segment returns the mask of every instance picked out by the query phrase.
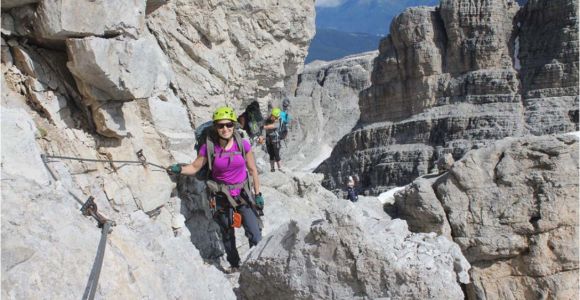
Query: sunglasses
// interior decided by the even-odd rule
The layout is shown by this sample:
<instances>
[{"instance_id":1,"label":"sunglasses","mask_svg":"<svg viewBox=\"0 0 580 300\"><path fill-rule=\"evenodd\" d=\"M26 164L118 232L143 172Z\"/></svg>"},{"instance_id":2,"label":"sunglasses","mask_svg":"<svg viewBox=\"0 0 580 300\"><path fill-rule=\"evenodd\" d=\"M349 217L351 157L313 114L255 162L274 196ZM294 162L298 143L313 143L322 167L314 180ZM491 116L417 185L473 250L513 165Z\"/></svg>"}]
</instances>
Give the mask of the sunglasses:
<instances>
[{"instance_id":1,"label":"sunglasses","mask_svg":"<svg viewBox=\"0 0 580 300\"><path fill-rule=\"evenodd\" d=\"M233 128L234 127L234 123L232 122L228 122L230 123L216 123L215 126L217 129L223 129L225 127L229 128Z\"/></svg>"}]
</instances>

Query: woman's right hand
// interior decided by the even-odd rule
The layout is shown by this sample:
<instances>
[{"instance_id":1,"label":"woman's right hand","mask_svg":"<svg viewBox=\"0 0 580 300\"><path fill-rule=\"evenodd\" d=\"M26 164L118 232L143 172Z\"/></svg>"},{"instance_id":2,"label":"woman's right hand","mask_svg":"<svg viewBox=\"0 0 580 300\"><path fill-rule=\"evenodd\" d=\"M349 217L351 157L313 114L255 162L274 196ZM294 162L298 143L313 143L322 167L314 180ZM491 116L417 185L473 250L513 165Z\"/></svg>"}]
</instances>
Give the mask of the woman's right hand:
<instances>
[{"instance_id":1,"label":"woman's right hand","mask_svg":"<svg viewBox=\"0 0 580 300\"><path fill-rule=\"evenodd\" d=\"M181 173L182 169L181 165L179 164L175 164L166 168L167 173L170 175L176 175Z\"/></svg>"},{"instance_id":2,"label":"woman's right hand","mask_svg":"<svg viewBox=\"0 0 580 300\"><path fill-rule=\"evenodd\" d=\"M255 198L255 202L258 208L263 209L264 207L264 199L262 195L262 193L259 193Z\"/></svg>"}]
</instances>

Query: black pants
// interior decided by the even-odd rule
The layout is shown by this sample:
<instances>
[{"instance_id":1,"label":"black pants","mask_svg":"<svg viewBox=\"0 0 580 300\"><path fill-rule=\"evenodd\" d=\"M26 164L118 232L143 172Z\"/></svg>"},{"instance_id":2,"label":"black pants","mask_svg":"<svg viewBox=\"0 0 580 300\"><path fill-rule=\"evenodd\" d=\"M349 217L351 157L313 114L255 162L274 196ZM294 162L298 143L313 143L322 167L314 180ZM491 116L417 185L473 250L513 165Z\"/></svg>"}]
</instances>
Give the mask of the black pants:
<instances>
[{"instance_id":1,"label":"black pants","mask_svg":"<svg viewBox=\"0 0 580 300\"><path fill-rule=\"evenodd\" d=\"M281 160L280 155L280 142L269 140L268 140L266 144L267 148L267 153L268 151L270 161L274 161L278 162Z\"/></svg>"},{"instance_id":2,"label":"black pants","mask_svg":"<svg viewBox=\"0 0 580 300\"><path fill-rule=\"evenodd\" d=\"M347 190L347 195L348 199L352 202L357 202L358 200L358 196L356 190L352 187L348 187Z\"/></svg>"},{"instance_id":3,"label":"black pants","mask_svg":"<svg viewBox=\"0 0 580 300\"><path fill-rule=\"evenodd\" d=\"M218 195L216 201L218 203L218 209L214 216L214 220L217 222L221 229L222 239L226 253L227 260L232 267L239 267L240 258L236 247L235 230L231 225L233 221L232 221L231 216L234 209L228 204L224 205L220 205L226 196ZM250 247L255 246L262 238L257 214L252 208L247 205L242 205L237 207L237 212L242 215L242 225L244 229L246 238L248 238Z\"/></svg>"}]
</instances>

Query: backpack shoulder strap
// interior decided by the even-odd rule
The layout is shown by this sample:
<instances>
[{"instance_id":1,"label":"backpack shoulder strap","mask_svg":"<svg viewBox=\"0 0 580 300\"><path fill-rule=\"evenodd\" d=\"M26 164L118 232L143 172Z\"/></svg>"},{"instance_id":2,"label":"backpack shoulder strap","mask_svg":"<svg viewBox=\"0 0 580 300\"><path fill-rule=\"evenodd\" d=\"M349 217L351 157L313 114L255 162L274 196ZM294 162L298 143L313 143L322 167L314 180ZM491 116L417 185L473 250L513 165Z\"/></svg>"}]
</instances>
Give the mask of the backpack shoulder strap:
<instances>
[{"instance_id":1,"label":"backpack shoulder strap","mask_svg":"<svg viewBox=\"0 0 580 300\"><path fill-rule=\"evenodd\" d=\"M246 159L246 153L245 148L243 143L243 139L239 132L235 131L234 132L234 139L238 147L238 150L241 152L245 162Z\"/></svg>"},{"instance_id":2,"label":"backpack shoulder strap","mask_svg":"<svg viewBox=\"0 0 580 300\"><path fill-rule=\"evenodd\" d=\"M206 139L207 156L208 162L208 166L210 173L211 173L213 166L214 157L215 151L214 143L212 139L208 136Z\"/></svg>"},{"instance_id":3,"label":"backpack shoulder strap","mask_svg":"<svg viewBox=\"0 0 580 300\"><path fill-rule=\"evenodd\" d=\"M253 179L250 175L248 169L246 168L247 179L244 183L243 189L244 189L250 201L254 206L255 204L255 200L252 191L251 187L253 183ZM244 161L246 161L246 151L244 147L243 140L241 136L238 132L234 132L234 138L236 143L237 143L239 151L243 154Z\"/></svg>"}]
</instances>

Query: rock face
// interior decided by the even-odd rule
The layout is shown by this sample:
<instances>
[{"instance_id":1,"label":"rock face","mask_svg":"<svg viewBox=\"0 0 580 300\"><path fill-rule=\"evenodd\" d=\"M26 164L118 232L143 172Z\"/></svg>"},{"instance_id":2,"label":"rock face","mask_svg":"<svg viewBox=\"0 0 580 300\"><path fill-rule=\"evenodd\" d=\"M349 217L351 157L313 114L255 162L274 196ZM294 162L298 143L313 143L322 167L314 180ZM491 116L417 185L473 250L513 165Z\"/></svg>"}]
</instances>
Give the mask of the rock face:
<instances>
[{"instance_id":1,"label":"rock face","mask_svg":"<svg viewBox=\"0 0 580 300\"><path fill-rule=\"evenodd\" d=\"M303 73L298 77L298 86L294 97L289 97L290 103L289 113L291 117L290 130L286 143L281 152L284 165L297 170L311 171L331 154L332 149L341 138L352 130L359 118L358 96L361 91L370 86L370 73L377 51L356 55L350 56L339 60L328 62L314 62L305 66ZM273 105L281 105L280 102Z\"/></svg>"},{"instance_id":2,"label":"rock face","mask_svg":"<svg viewBox=\"0 0 580 300\"><path fill-rule=\"evenodd\" d=\"M457 160L469 150L509 136L538 135L567 132L578 130L578 30L576 26L578 1L529 1L521 9L515 1L495 0L482 2L464 1L441 1L439 8L420 7L408 9L393 21L390 35L382 40L372 74L372 85L361 93L360 104L361 117L357 129L340 141L329 159L316 170L326 175L325 186L334 189L341 187L346 176L357 174L363 187L378 193L391 187L405 185L418 176L431 172L439 158L450 153Z\"/></svg>"},{"instance_id":3,"label":"rock face","mask_svg":"<svg viewBox=\"0 0 580 300\"><path fill-rule=\"evenodd\" d=\"M523 102L525 109L525 120L533 134L542 134L557 133L578 130L578 106L579 101L578 82L578 42L579 36L577 24L579 5L577 1L537 1L531 1L521 10L519 44L520 76L522 84Z\"/></svg>"},{"instance_id":4,"label":"rock face","mask_svg":"<svg viewBox=\"0 0 580 300\"><path fill-rule=\"evenodd\" d=\"M169 58L176 76L171 88L178 91L179 96L191 111L197 110L191 117L194 124L198 125L208 120L213 109L218 106L228 104L236 108L244 107L256 99L265 107L267 102L279 99L280 94L292 94L296 87L296 75L301 71L308 45L314 34L314 8L309 1L272 1L255 3L233 1L216 4L212 1L171 1L151 14L147 21L148 27L157 38L159 44ZM210 107L202 110L203 105Z\"/></svg>"},{"instance_id":5,"label":"rock face","mask_svg":"<svg viewBox=\"0 0 580 300\"><path fill-rule=\"evenodd\" d=\"M109 239L97 297L115 299L153 298L158 299L234 299L233 286L219 269L203 262L222 254L219 248L196 242L203 239L218 245L220 237L210 218L196 215L205 199L178 198L175 184L162 167L177 162L189 162L194 158L195 126L208 120L210 111L227 103L238 109L255 98L265 103L296 88L297 74L302 67L308 44L314 33L314 2L296 1L280 4L276 1L215 3L211 1L92 1L84 2L64 0L8 1L2 0L2 188L2 298L13 299L56 298L79 298L84 290L100 234L93 220L81 216L78 203L93 195L100 212L118 223ZM40 153L106 161L99 162L56 159L40 160ZM172 228L183 215L188 216L185 229ZM141 150L150 166L137 163L137 151Z\"/></svg>"},{"instance_id":6,"label":"rock face","mask_svg":"<svg viewBox=\"0 0 580 300\"><path fill-rule=\"evenodd\" d=\"M235 299L236 277L223 275L223 248L201 183L192 178L167 176L163 166L194 159L194 128L208 120L211 110L228 103L238 111L252 100L273 104L283 96L295 94L296 119L305 138L294 143L297 156L321 141L329 147L357 122L356 95L364 89L360 125L368 126L345 138L355 142L349 147L339 146L335 153L368 154L359 160L337 164L339 172L361 174L364 183L403 182L432 168L434 159L450 152L456 159L473 146L504 136L528 132L518 70L525 70L530 82L530 98L553 91L541 83L553 79L567 85L578 65L563 59L556 63L534 65L522 57L520 69L510 57L517 49L530 57L544 57L528 46L534 39L519 38L522 47L515 47L515 33L504 31L518 10L501 1L479 2L474 6L444 0L441 10L418 9L397 21L398 31L382 44L369 87L369 71L374 54L313 67L303 75L299 87L297 78L314 28L314 1L168 1L162 0L77 2L69 0L7 1L2 1L2 182L2 299L78 298L84 290L100 234L94 220L81 216L79 206L92 195L101 214L117 222L108 241L97 297L109 299ZM282 171L273 176L262 176L262 190L267 202L263 243L249 250L241 229L236 236L245 265L238 293L253 298L306 298L310 293L322 298L464 298L460 283L467 283L469 266L456 245L436 234L412 234L403 220L389 220L376 199L363 196L357 205L340 200L321 186L322 175ZM425 227L437 227L440 234L454 238L458 226L441 215L449 210L430 203L435 212ZM573 27L542 47L549 49L568 41L571 46L552 55L565 58L575 53ZM398 106L396 101L412 103L385 119L392 123L368 125L376 119L368 113ZM474 296L487 287L488 266L477 264L482 271L472 272L478 279L469 292ZM550 106L554 117L566 110L568 99L558 94ZM521 32L536 22L538 3L531 3ZM566 228L550 229L534 218L541 234L555 234ZM556 121L541 131L578 124L573 121ZM50 157L41 161L40 153L86 159L81 161ZM567 268L574 263L567 253L557 256ZM385 103L381 99L390 88L398 93ZM296 160L295 168L310 169L309 163ZM390 167L393 161L405 160L398 171ZM561 77L553 77L555 65L562 66ZM311 106L316 112L314 119L304 117ZM135 153L143 153L148 165L138 161ZM384 153L385 142L399 145ZM495 24L478 27L489 16ZM485 49L485 59L470 57ZM494 107L500 114L487 115L487 108ZM371 101L388 104L370 108ZM447 52L450 44L462 49ZM372 169L378 156L381 168ZM441 27L455 33L442 35ZM458 66L448 66L446 61L457 61ZM553 284L547 281L533 281L539 285ZM408 25L418 30L404 33ZM304 95L315 95L309 104ZM553 243L566 246L567 239ZM457 240L464 248L469 241Z\"/></svg>"},{"instance_id":7,"label":"rock face","mask_svg":"<svg viewBox=\"0 0 580 300\"><path fill-rule=\"evenodd\" d=\"M70 71L74 76L82 97L79 106L86 110L87 118L100 134L107 137L122 138L127 136L122 102L153 97L178 97L190 111L189 122L194 126L205 122L215 107L226 104L239 108L257 98L264 104L282 94L288 94L296 89L296 76L302 67L308 44L314 33L314 10L311 3L296 1L279 5L276 0L249 5L237 2L215 4L207 1L193 3L186 1L169 2L165 1L99 1L84 5L68 0L44 0L35 5L23 5L3 12L2 31L10 36L30 38L40 45L61 48L66 45Z\"/></svg>"},{"instance_id":8,"label":"rock face","mask_svg":"<svg viewBox=\"0 0 580 300\"><path fill-rule=\"evenodd\" d=\"M34 20L35 32L39 38L48 39L65 39L73 37L127 35L136 36L144 29L145 13L145 8L146 2L142 0L118 1L110 0L100 1L82 2L71 0L44 0L39 2L38 8L36 10L36 15L38 19Z\"/></svg>"},{"instance_id":9,"label":"rock face","mask_svg":"<svg viewBox=\"0 0 580 300\"><path fill-rule=\"evenodd\" d=\"M1 2L2 10L7 10L15 7L22 6L33 3L39 2L39 0L4 0L2 1Z\"/></svg>"},{"instance_id":10,"label":"rock face","mask_svg":"<svg viewBox=\"0 0 580 300\"><path fill-rule=\"evenodd\" d=\"M402 220L390 220L384 216L372 218L365 217L364 209L351 203L346 204L335 203L326 210L325 217L311 222L291 221L270 235L265 243L259 244L257 249L252 252L242 270L240 278L240 287L243 298L310 299L372 299L384 297L398 299L403 298L464 299L459 282L468 283L467 272L469 264L465 261L456 245L442 237L438 237L434 234L411 234Z\"/></svg>"},{"instance_id":11,"label":"rock face","mask_svg":"<svg viewBox=\"0 0 580 300\"><path fill-rule=\"evenodd\" d=\"M577 296L577 279L579 274L578 245L578 219L579 167L578 138L570 134L554 137L549 136L505 139L490 147L470 152L462 159L454 164L450 171L438 177L418 179L402 193L396 195L394 215L407 220L412 232L434 232L446 235L460 245L462 251L473 266L470 273L473 283L467 287L469 299L516 299L549 297L555 299L571 299Z\"/></svg>"},{"instance_id":12,"label":"rock face","mask_svg":"<svg viewBox=\"0 0 580 300\"><path fill-rule=\"evenodd\" d=\"M67 168L60 168L51 163L51 172L47 171L40 157L40 151L36 140L43 135L26 110L19 108L7 108L3 105L2 112L2 209L2 299L81 298L87 283L100 237L100 231L92 218L83 217L79 210L80 206L78 202L86 199L79 182L96 179L77 175L74 179ZM97 293L104 298L117 299L141 298L145 296L158 299L177 298L189 298L193 295L208 299L235 299L230 283L218 270L205 264L186 236L175 238L170 228L160 221L163 216L152 219L142 210L124 209L118 205L113 208L122 210L117 215L101 194L95 194L100 213L113 218L118 222L109 238ZM86 188L98 190L97 183ZM176 275L176 271L184 265L188 265ZM119 202L120 198L110 199Z\"/></svg>"}]
</instances>

